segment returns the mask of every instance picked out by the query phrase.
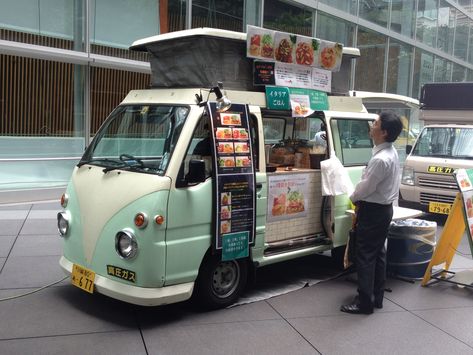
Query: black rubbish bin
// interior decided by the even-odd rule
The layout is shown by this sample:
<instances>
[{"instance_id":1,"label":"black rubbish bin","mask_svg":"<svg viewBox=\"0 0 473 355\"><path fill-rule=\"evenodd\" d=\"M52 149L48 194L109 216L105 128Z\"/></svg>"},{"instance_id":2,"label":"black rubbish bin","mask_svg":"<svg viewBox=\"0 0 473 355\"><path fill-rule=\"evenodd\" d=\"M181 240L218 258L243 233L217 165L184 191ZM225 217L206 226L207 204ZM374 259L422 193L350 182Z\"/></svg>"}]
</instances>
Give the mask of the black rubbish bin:
<instances>
[{"instance_id":1,"label":"black rubbish bin","mask_svg":"<svg viewBox=\"0 0 473 355\"><path fill-rule=\"evenodd\" d=\"M436 243L436 232L437 226L436 222L427 221L418 219L407 219L392 222L388 232L387 255L387 271L388 275L415 280L419 280L423 278L428 265L431 260Z\"/></svg>"}]
</instances>

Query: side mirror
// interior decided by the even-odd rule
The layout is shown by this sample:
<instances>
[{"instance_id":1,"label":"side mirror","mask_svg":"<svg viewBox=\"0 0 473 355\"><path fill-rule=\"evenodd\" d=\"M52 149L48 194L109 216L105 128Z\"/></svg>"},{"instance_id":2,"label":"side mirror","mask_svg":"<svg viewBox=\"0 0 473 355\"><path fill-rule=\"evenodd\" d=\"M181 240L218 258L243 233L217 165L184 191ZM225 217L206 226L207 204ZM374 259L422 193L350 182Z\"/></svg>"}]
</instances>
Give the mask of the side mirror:
<instances>
[{"instance_id":1,"label":"side mirror","mask_svg":"<svg viewBox=\"0 0 473 355\"><path fill-rule=\"evenodd\" d=\"M408 145L410 144L406 145L406 154L410 154L410 153L412 150L412 145Z\"/></svg>"},{"instance_id":2,"label":"side mirror","mask_svg":"<svg viewBox=\"0 0 473 355\"><path fill-rule=\"evenodd\" d=\"M205 169L205 164L204 160L191 159L189 163L189 171L187 177L187 182L190 183L200 183L205 181L206 180Z\"/></svg>"}]
</instances>

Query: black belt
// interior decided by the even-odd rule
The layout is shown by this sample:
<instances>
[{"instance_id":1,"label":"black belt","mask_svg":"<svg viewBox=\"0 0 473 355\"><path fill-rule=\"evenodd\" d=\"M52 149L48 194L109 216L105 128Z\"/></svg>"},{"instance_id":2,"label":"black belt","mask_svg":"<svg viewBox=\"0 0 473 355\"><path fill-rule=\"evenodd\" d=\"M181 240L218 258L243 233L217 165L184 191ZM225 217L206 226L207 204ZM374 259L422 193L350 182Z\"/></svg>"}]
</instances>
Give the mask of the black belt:
<instances>
[{"instance_id":1,"label":"black belt","mask_svg":"<svg viewBox=\"0 0 473 355\"><path fill-rule=\"evenodd\" d=\"M381 204L372 202L364 201L359 201L360 206L363 206L377 208L385 208L393 205L391 204L393 203L385 204Z\"/></svg>"}]
</instances>

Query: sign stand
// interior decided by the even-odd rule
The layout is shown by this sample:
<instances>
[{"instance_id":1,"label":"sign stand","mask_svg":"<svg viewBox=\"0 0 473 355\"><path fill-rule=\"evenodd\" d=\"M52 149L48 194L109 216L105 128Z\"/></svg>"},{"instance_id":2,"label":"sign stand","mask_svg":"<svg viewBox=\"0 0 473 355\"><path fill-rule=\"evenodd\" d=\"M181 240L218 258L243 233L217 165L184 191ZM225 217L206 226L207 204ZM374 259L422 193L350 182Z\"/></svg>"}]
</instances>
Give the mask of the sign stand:
<instances>
[{"instance_id":1,"label":"sign stand","mask_svg":"<svg viewBox=\"0 0 473 355\"><path fill-rule=\"evenodd\" d=\"M469 241L470 247L473 252L473 242L472 238L473 230L473 169L458 169L455 175L460 190L457 194L441 235L437 247L427 268L423 279L421 285L426 286L443 281L471 288L473 288L473 278L469 275L464 275L460 279L457 274L457 280L465 278L464 282L453 281L456 273L448 270L465 230ZM436 271L432 274L432 267L444 264L443 269ZM472 270L466 270L471 274Z\"/></svg>"},{"instance_id":2,"label":"sign stand","mask_svg":"<svg viewBox=\"0 0 473 355\"><path fill-rule=\"evenodd\" d=\"M423 287L441 281L454 282L450 280L455 273L448 270L454 255L465 231L465 223L463 213L461 194L458 192L455 199L450 213L448 217L441 235L436 249L428 266L421 284ZM445 263L444 269L437 271L432 274L432 268ZM438 281L431 281L432 278Z\"/></svg>"}]
</instances>

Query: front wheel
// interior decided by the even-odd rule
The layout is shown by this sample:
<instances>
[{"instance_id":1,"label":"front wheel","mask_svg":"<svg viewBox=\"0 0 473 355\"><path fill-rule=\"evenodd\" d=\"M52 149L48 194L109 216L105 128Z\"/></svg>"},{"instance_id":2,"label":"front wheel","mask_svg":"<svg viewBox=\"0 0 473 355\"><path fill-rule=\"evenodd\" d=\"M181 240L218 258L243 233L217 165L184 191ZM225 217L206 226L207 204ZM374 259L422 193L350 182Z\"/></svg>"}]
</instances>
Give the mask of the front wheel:
<instances>
[{"instance_id":1,"label":"front wheel","mask_svg":"<svg viewBox=\"0 0 473 355\"><path fill-rule=\"evenodd\" d=\"M248 272L248 265L246 260L242 259L227 261L222 261L219 256L208 256L204 261L199 272L194 293L194 298L204 307L210 309L224 308L234 303L238 298L246 285Z\"/></svg>"}]
</instances>

